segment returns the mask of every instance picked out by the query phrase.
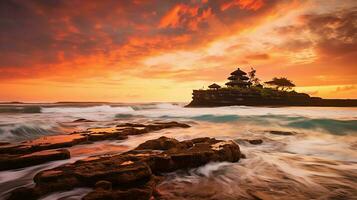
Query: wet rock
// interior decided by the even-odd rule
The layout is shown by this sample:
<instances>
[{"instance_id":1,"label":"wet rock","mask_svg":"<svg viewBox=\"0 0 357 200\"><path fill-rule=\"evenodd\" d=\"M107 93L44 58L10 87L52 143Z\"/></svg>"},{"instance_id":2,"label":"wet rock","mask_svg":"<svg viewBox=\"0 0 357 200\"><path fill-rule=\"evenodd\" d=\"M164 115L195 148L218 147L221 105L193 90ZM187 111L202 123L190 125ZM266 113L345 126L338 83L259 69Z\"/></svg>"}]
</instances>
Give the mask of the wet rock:
<instances>
[{"instance_id":1,"label":"wet rock","mask_svg":"<svg viewBox=\"0 0 357 200\"><path fill-rule=\"evenodd\" d=\"M23 155L46 150L70 147L81 144L87 144L91 142L107 140L123 140L127 139L129 135L135 135L144 134L153 131L169 128L176 128L174 127L187 128L191 126L176 122L156 122L151 124L131 124L129 123L123 124L117 127L91 128L82 132L75 132L71 134L48 136L16 144L6 144L0 145L0 157L2 156L4 160L12 160L8 163L15 163L14 165L10 164L5 164L4 166L0 166L0 170L11 169L44 163L46 159L43 159L37 156L35 160L21 158ZM59 155L51 155L47 161L62 159ZM75 121L83 121L87 119L79 119ZM28 164L23 163L28 161Z\"/></svg>"},{"instance_id":2,"label":"wet rock","mask_svg":"<svg viewBox=\"0 0 357 200\"><path fill-rule=\"evenodd\" d=\"M0 142L0 146L7 145L11 144L8 142Z\"/></svg>"},{"instance_id":3,"label":"wet rock","mask_svg":"<svg viewBox=\"0 0 357 200\"><path fill-rule=\"evenodd\" d=\"M156 122L152 125L149 126L155 126L159 127L163 129L168 128L180 127L181 128L187 128L191 127L187 124L177 122L174 121L170 122Z\"/></svg>"},{"instance_id":4,"label":"wet rock","mask_svg":"<svg viewBox=\"0 0 357 200\"><path fill-rule=\"evenodd\" d=\"M17 144L13 144L0 146L0 154L26 154L45 150L61 148L69 147L86 142L87 141L87 137L79 134L72 134L70 135L58 135L43 137L37 139L24 142Z\"/></svg>"},{"instance_id":5,"label":"wet rock","mask_svg":"<svg viewBox=\"0 0 357 200\"><path fill-rule=\"evenodd\" d=\"M57 160L61 160L70 158L70 153L68 150L64 149L60 149L58 150L49 150L38 152L28 154L18 155L20 154L14 155L1 155L0 160L0 170L4 170L20 168L30 166L36 165L51 161Z\"/></svg>"},{"instance_id":6,"label":"wet rock","mask_svg":"<svg viewBox=\"0 0 357 200\"><path fill-rule=\"evenodd\" d=\"M191 140L194 144L198 143L202 143L206 142L210 143L218 141L214 138L204 137L200 138L196 138Z\"/></svg>"},{"instance_id":7,"label":"wet rock","mask_svg":"<svg viewBox=\"0 0 357 200\"><path fill-rule=\"evenodd\" d=\"M238 139L236 140L239 144L250 143L248 144L258 145L263 143L263 140L261 139Z\"/></svg>"},{"instance_id":8,"label":"wet rock","mask_svg":"<svg viewBox=\"0 0 357 200\"><path fill-rule=\"evenodd\" d=\"M270 134L279 135L288 136L297 134L295 132L281 131L269 131Z\"/></svg>"},{"instance_id":9,"label":"wet rock","mask_svg":"<svg viewBox=\"0 0 357 200\"><path fill-rule=\"evenodd\" d=\"M126 135L124 135L120 132L111 133L103 132L98 132L100 133L96 133L88 134L87 136L89 141L95 141L112 140L124 140L128 138L128 136Z\"/></svg>"},{"instance_id":10,"label":"wet rock","mask_svg":"<svg viewBox=\"0 0 357 200\"><path fill-rule=\"evenodd\" d=\"M183 147L188 148L193 147L194 143L190 140L184 140L186 141L182 141L181 144Z\"/></svg>"},{"instance_id":11,"label":"wet rock","mask_svg":"<svg viewBox=\"0 0 357 200\"><path fill-rule=\"evenodd\" d=\"M98 181L95 185L95 189L98 190L102 189L103 190L112 190L112 183L108 181L106 181L100 180L102 181Z\"/></svg>"},{"instance_id":12,"label":"wet rock","mask_svg":"<svg viewBox=\"0 0 357 200\"><path fill-rule=\"evenodd\" d=\"M181 147L181 146L180 142L175 139L164 137L160 137L160 138L152 140L149 140L139 145L136 149L137 150L149 149L150 150L167 150L171 148L177 147Z\"/></svg>"},{"instance_id":13,"label":"wet rock","mask_svg":"<svg viewBox=\"0 0 357 200\"><path fill-rule=\"evenodd\" d=\"M137 200L149 200L153 195L156 184L156 183L153 177L151 180L142 185L138 186L134 188L128 188L116 189L111 191L99 189L96 189L85 196L84 195L83 200L93 200L110 199Z\"/></svg>"},{"instance_id":14,"label":"wet rock","mask_svg":"<svg viewBox=\"0 0 357 200\"><path fill-rule=\"evenodd\" d=\"M39 195L35 189L33 188L23 187L22 187L15 189L11 194L11 196L7 199L10 200L37 200L39 196Z\"/></svg>"},{"instance_id":15,"label":"wet rock","mask_svg":"<svg viewBox=\"0 0 357 200\"><path fill-rule=\"evenodd\" d=\"M122 123L124 124L120 124L115 127L145 127L147 126L143 124L133 123Z\"/></svg>"},{"instance_id":16,"label":"wet rock","mask_svg":"<svg viewBox=\"0 0 357 200\"><path fill-rule=\"evenodd\" d=\"M33 178L36 184L34 188L18 189L11 195L10 199L19 199L25 194L29 195L28 199L37 198L51 192L76 188L77 187L91 187L95 189L83 198L87 200L108 199L139 199L148 200L157 194L156 185L159 181L156 176L166 172L171 172L180 169L186 169L203 165L209 162L214 162L223 161L234 162L238 161L241 157L239 146L232 141L227 141L217 140L213 138L202 138L193 140L180 142L174 139L165 137L161 137L155 140L150 140L140 145L135 149L119 155L86 160L81 160L76 162L40 172Z\"/></svg>"},{"instance_id":17,"label":"wet rock","mask_svg":"<svg viewBox=\"0 0 357 200\"><path fill-rule=\"evenodd\" d=\"M94 121L82 118L72 121L75 123L82 122L94 122Z\"/></svg>"},{"instance_id":18,"label":"wet rock","mask_svg":"<svg viewBox=\"0 0 357 200\"><path fill-rule=\"evenodd\" d=\"M258 145L263 143L263 140L259 139L251 139L253 140L248 140L249 143L254 145Z\"/></svg>"}]
</instances>

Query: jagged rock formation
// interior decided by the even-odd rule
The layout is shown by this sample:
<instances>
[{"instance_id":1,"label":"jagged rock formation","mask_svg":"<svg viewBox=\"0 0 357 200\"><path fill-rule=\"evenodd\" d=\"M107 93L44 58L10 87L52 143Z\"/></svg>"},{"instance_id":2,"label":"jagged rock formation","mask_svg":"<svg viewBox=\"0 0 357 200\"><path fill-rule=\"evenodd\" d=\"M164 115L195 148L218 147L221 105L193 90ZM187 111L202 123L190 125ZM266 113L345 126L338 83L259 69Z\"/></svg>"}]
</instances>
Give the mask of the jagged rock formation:
<instances>
[{"instance_id":1,"label":"jagged rock formation","mask_svg":"<svg viewBox=\"0 0 357 200\"><path fill-rule=\"evenodd\" d=\"M71 134L61 135L57 135L42 137L41 138L16 144L6 144L0 145L0 170L14 169L36 165L55 160L61 160L70 158L70 152L67 150L58 148L66 148L81 144L85 144L97 141L108 140L122 140L127 139L129 135L138 135L169 128L189 128L190 126L186 124L175 122L156 122L149 124L134 124L130 123L120 124L115 127L99 128L92 128L82 132L75 132Z\"/></svg>"},{"instance_id":2,"label":"jagged rock formation","mask_svg":"<svg viewBox=\"0 0 357 200\"><path fill-rule=\"evenodd\" d=\"M35 186L27 188L26 187L15 189L9 198L10 200L37 199L52 192L66 190L70 190L79 187L91 187L95 189L82 199L86 200L113 199L127 199L148 200L154 198L159 198L160 194L156 190L156 186L160 181L159 177L161 173L174 171L180 169L186 169L200 166L213 161L220 161L237 162L242 156L239 146L232 141L227 141L217 140L213 138L197 138L180 142L174 139L165 137L161 137L154 140L150 140L141 144L135 149L122 154L110 157L94 157L90 159L78 161L72 164L68 164L58 167L40 172L34 178Z\"/></svg>"}]
</instances>

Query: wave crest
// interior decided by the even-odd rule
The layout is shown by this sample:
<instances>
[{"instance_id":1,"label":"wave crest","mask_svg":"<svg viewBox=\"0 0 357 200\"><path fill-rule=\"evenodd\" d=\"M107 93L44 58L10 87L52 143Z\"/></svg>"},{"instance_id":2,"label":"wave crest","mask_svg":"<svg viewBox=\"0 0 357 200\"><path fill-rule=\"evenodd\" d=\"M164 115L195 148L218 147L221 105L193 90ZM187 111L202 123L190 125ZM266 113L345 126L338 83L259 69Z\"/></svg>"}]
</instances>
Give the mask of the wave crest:
<instances>
[{"instance_id":1,"label":"wave crest","mask_svg":"<svg viewBox=\"0 0 357 200\"><path fill-rule=\"evenodd\" d=\"M58 107L44 108L42 109L42 113L116 113L131 112L135 110L133 108L129 106L123 107L118 107L106 105L101 105L101 106L81 107Z\"/></svg>"}]
</instances>

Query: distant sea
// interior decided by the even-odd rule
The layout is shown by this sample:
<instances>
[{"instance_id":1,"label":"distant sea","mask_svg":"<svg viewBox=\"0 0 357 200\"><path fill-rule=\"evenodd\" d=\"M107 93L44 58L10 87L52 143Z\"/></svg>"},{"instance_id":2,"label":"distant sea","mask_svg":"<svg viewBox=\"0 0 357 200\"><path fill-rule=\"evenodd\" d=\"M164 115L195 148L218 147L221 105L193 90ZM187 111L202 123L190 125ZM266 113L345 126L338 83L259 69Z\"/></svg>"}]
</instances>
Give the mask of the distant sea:
<instances>
[{"instance_id":1,"label":"distant sea","mask_svg":"<svg viewBox=\"0 0 357 200\"><path fill-rule=\"evenodd\" d=\"M93 127L102 127L114 125L123 122L146 122L159 120L170 121L178 121L190 124L192 127L188 129L172 129L131 137L127 140L102 142L84 147L77 147L76 153L68 160L51 162L38 166L9 171L0 172L0 197L17 187L32 184L32 177L39 171L94 155L116 151L118 153L128 150L149 139L157 138L163 135L181 140L189 139L197 137L214 137L220 139L230 139L236 141L247 158L235 163L211 163L205 166L185 172L176 172L165 175L167 179L159 186L160 192L169 199L225 199L250 198L252 190L275 195L282 193L305 199L334 196L348 199L357 198L357 108L289 107L255 107L239 106L208 108L184 108L185 103L110 104L102 103L69 103L47 104L28 104L14 103L0 105L0 142L17 142L57 134L65 134ZM43 199L78 199L90 190L86 188L80 188L75 190L51 195ZM259 145L252 145L243 139L262 139L263 143ZM292 135L273 135L269 131L290 131ZM72 122L81 118L94 122Z\"/></svg>"}]
</instances>

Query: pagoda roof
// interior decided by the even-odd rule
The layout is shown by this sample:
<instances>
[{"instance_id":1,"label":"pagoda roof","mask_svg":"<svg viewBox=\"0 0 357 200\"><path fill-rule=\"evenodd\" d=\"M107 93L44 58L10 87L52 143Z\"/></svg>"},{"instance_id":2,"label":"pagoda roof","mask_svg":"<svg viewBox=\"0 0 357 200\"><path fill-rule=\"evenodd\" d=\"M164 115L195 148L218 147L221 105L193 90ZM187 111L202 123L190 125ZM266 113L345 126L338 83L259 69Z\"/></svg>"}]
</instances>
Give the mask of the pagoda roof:
<instances>
[{"instance_id":1,"label":"pagoda roof","mask_svg":"<svg viewBox=\"0 0 357 200\"><path fill-rule=\"evenodd\" d=\"M232 76L228 77L228 80L233 80L231 81L238 80L249 80L249 78L245 76L244 76L230 75Z\"/></svg>"},{"instance_id":2,"label":"pagoda roof","mask_svg":"<svg viewBox=\"0 0 357 200\"><path fill-rule=\"evenodd\" d=\"M251 85L251 83L250 82L246 82L237 80L235 81L230 81L225 84L226 85L234 86L235 85Z\"/></svg>"},{"instance_id":3,"label":"pagoda roof","mask_svg":"<svg viewBox=\"0 0 357 200\"><path fill-rule=\"evenodd\" d=\"M239 67L238 69L232 72L231 75L242 76L242 75L246 75L247 73L241 70L240 69Z\"/></svg>"},{"instance_id":4,"label":"pagoda roof","mask_svg":"<svg viewBox=\"0 0 357 200\"><path fill-rule=\"evenodd\" d=\"M228 76L228 80L236 80L238 78L236 76L232 75L229 77Z\"/></svg>"},{"instance_id":5,"label":"pagoda roof","mask_svg":"<svg viewBox=\"0 0 357 200\"><path fill-rule=\"evenodd\" d=\"M207 87L212 88L221 88L221 86L215 83L212 84Z\"/></svg>"}]
</instances>

